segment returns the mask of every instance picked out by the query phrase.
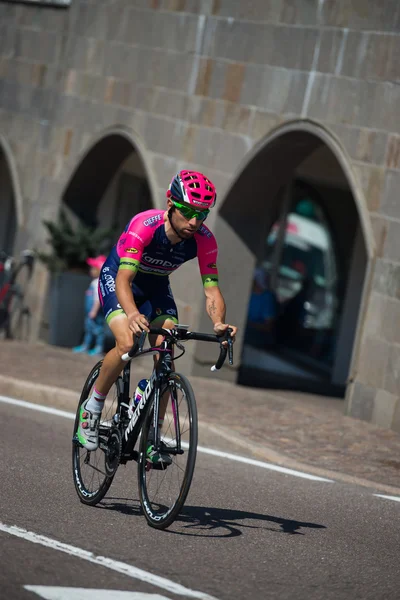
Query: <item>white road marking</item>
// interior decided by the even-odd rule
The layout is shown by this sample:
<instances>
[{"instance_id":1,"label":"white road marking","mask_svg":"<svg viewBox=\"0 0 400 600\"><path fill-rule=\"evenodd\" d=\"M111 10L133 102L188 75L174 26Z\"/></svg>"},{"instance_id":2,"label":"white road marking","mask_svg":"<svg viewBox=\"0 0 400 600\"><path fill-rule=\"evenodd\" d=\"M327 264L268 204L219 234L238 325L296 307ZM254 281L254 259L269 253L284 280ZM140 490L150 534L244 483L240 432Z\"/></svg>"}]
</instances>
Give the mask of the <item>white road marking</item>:
<instances>
[{"instance_id":1,"label":"white road marking","mask_svg":"<svg viewBox=\"0 0 400 600\"><path fill-rule=\"evenodd\" d=\"M112 590L90 589L66 587L44 586L25 585L24 589L30 591L47 600L170 600L166 596L162 596L158 594L154 594L141 592L122 591Z\"/></svg>"},{"instance_id":2,"label":"white road marking","mask_svg":"<svg viewBox=\"0 0 400 600\"><path fill-rule=\"evenodd\" d=\"M394 496L385 495L377 494L373 494L374 496L390 500L400 502L400 497Z\"/></svg>"},{"instance_id":3,"label":"white road marking","mask_svg":"<svg viewBox=\"0 0 400 600\"><path fill-rule=\"evenodd\" d=\"M327 482L334 482L333 480L294 470L269 463L253 459L231 454L225 452L198 446L198 451L207 454L220 457L254 466L282 473L289 475L314 481Z\"/></svg>"},{"instance_id":4,"label":"white road marking","mask_svg":"<svg viewBox=\"0 0 400 600\"><path fill-rule=\"evenodd\" d=\"M9 526L0 522L0 531L7 533L31 542L51 548L104 567L111 569L131 578L138 579L148 584L158 587L175 594L203 600L216 600L216 598L204 593L187 588L162 577L143 570L134 566L102 556L97 556L91 552L72 546L33 532L14 526Z\"/></svg>"},{"instance_id":5,"label":"white road marking","mask_svg":"<svg viewBox=\"0 0 400 600\"><path fill-rule=\"evenodd\" d=\"M209 448L198 446L198 452L215 456L257 467L262 468L313 481L326 482L332 483L334 480L310 474L265 462ZM0 402L15 405L42 412L71 419L75 419L75 414L73 413L51 407L30 403L25 401L19 400L4 396L0 396Z\"/></svg>"},{"instance_id":6,"label":"white road marking","mask_svg":"<svg viewBox=\"0 0 400 600\"><path fill-rule=\"evenodd\" d=\"M0 395L0 402L4 403L18 406L58 416L71 419L75 419L75 414L70 412L42 405L26 402L28 401L19 400L9 397Z\"/></svg>"}]
</instances>

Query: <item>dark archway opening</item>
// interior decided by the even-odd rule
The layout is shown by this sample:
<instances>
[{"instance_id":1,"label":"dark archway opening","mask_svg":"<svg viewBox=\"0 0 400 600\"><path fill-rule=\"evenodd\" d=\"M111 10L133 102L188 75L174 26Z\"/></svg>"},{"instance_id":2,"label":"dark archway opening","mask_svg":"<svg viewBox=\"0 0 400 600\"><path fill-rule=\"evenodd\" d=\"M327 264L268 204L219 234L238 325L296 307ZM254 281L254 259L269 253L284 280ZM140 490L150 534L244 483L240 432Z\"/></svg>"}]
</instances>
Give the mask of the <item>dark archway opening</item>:
<instances>
[{"instance_id":1,"label":"dark archway opening","mask_svg":"<svg viewBox=\"0 0 400 600\"><path fill-rule=\"evenodd\" d=\"M96 254L107 254L133 216L139 212L150 209L153 205L146 168L139 152L128 137L120 133L109 133L94 144L77 166L63 194L61 207L67 215L67 220L72 227L80 223L94 230L102 229L107 231L107 238ZM69 293L69 313L73 312L71 299L76 299L74 327L69 327L66 332L59 325L58 315L64 311L57 310L58 300L53 301L54 317L49 324L44 320L42 335L46 340L48 334L55 344L67 346L76 346L82 341L84 318L83 300L90 278L84 273L62 273ZM109 350L114 344L114 339L107 325L103 350ZM48 306L44 312L46 316L49 312L51 290L47 298ZM70 278L74 278L74 284L70 283ZM61 302L64 297L60 294ZM71 290L73 284L75 289Z\"/></svg>"},{"instance_id":2,"label":"dark archway opening","mask_svg":"<svg viewBox=\"0 0 400 600\"><path fill-rule=\"evenodd\" d=\"M238 318L244 332L238 383L258 387L290 389L340 397L344 397L348 376L368 258L357 207L350 185L334 153L317 135L304 131L292 131L274 139L260 150L239 176L221 208L216 230L222 251L221 272L228 271L231 286L235 280L244 291L242 300L235 299ZM231 265L240 263L242 276L240 282ZM224 257L224 248L235 249ZM251 323L256 313L256 326L252 328Z\"/></svg>"},{"instance_id":3,"label":"dark archway opening","mask_svg":"<svg viewBox=\"0 0 400 600\"><path fill-rule=\"evenodd\" d=\"M152 208L152 200L146 172L142 159L129 139L120 134L114 133L105 136L91 148L75 171L63 195L63 204L88 226L95 227L99 226L112 227L117 231L125 226L126 222L138 212Z\"/></svg>"},{"instance_id":4,"label":"dark archway opening","mask_svg":"<svg viewBox=\"0 0 400 600\"><path fill-rule=\"evenodd\" d=\"M15 197L11 175L5 153L0 146L0 209L1 213L0 226L0 248L9 254L12 254L17 227L17 219L15 205Z\"/></svg>"}]
</instances>

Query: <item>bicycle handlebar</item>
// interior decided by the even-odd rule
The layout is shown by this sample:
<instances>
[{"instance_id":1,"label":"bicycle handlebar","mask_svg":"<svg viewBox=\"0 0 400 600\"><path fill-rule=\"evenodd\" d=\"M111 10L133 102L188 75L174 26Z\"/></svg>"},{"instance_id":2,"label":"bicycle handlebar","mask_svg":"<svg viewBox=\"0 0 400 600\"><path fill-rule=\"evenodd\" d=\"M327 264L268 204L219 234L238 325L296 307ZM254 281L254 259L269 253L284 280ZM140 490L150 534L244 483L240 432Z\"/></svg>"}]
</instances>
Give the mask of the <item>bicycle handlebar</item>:
<instances>
[{"instance_id":1,"label":"bicycle handlebar","mask_svg":"<svg viewBox=\"0 0 400 600\"><path fill-rule=\"evenodd\" d=\"M204 333L187 331L188 330L179 328L175 329L153 328L148 329L150 334L161 335L176 343L180 341L193 340L211 342L215 342L220 344L220 354L216 363L211 367L211 371L220 370L225 361L227 354L230 366L233 364L233 341L231 337L232 329L228 328L221 337L214 334L208 334ZM130 351L122 356L122 360L127 361L142 352L143 346L148 332L143 331L139 337L136 337L135 341Z\"/></svg>"}]
</instances>

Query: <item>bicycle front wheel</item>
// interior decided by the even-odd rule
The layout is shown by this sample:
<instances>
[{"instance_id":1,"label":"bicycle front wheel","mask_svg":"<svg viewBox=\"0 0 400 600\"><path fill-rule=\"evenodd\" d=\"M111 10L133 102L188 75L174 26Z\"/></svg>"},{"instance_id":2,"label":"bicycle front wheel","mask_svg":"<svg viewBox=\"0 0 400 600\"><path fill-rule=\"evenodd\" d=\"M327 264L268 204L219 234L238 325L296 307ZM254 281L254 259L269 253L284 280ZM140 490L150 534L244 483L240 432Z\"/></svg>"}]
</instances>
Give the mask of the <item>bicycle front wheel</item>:
<instances>
[{"instance_id":1,"label":"bicycle front wheel","mask_svg":"<svg viewBox=\"0 0 400 600\"><path fill-rule=\"evenodd\" d=\"M82 404L90 395L99 374L102 360L94 366L87 379L83 388L77 409L73 433L72 454L72 462L74 483L77 494L82 503L90 505L95 505L105 496L111 484L119 463L120 451L118 441L113 434L114 430L113 417L118 411L118 399L117 384L113 385L106 399L100 422L99 437L99 448L95 451L87 451L79 442L76 435L79 422L80 409Z\"/></svg>"},{"instance_id":2,"label":"bicycle front wheel","mask_svg":"<svg viewBox=\"0 0 400 600\"><path fill-rule=\"evenodd\" d=\"M165 529L175 520L184 504L191 485L196 459L198 434L197 411L195 398L193 390L187 378L177 373L171 373L161 391L160 397L167 401L167 406L161 431L160 441L162 452L170 455L171 463L166 466L154 465L146 459L146 454L149 443L149 435L153 422L153 410L150 410L142 427L138 465L138 475L139 497L143 511L148 523L152 526L159 529ZM164 402L160 401L161 407Z\"/></svg>"}]
</instances>

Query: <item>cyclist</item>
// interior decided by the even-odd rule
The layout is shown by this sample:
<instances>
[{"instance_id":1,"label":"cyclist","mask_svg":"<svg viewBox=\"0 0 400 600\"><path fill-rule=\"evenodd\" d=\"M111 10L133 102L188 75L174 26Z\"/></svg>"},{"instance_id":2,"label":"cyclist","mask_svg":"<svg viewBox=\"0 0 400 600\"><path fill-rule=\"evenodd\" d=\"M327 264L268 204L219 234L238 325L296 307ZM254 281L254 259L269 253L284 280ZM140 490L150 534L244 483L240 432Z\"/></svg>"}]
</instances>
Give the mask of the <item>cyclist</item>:
<instances>
[{"instance_id":1,"label":"cyclist","mask_svg":"<svg viewBox=\"0 0 400 600\"><path fill-rule=\"evenodd\" d=\"M148 210L135 215L125 229L103 265L99 280L99 295L105 318L116 340L116 346L108 352L104 359L96 384L88 400L82 404L77 436L82 445L90 451L97 450L100 416L108 392L123 368L124 362L121 358L132 346L132 336L149 330L149 326L171 328L178 322L177 310L169 282L169 275L185 262L197 256L206 299L206 309L217 335L222 335L227 328L231 327L233 340L238 328L225 322L226 305L218 284L217 255L217 245L214 234L203 224L216 200L216 190L211 181L202 173L183 169L173 178L167 191L167 210ZM153 463L171 462L170 457L164 453L156 453L150 441L146 458ZM162 336L150 336L150 344L156 345L162 342ZM162 425L162 414L158 425Z\"/></svg>"}]
</instances>

